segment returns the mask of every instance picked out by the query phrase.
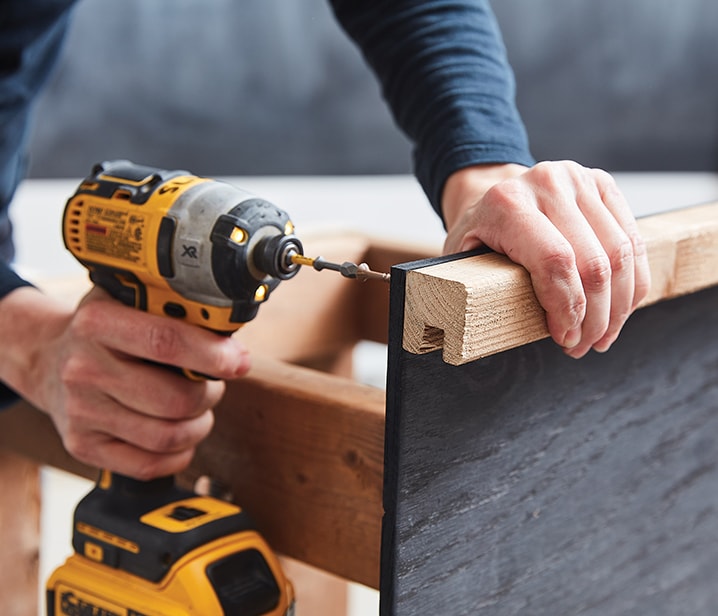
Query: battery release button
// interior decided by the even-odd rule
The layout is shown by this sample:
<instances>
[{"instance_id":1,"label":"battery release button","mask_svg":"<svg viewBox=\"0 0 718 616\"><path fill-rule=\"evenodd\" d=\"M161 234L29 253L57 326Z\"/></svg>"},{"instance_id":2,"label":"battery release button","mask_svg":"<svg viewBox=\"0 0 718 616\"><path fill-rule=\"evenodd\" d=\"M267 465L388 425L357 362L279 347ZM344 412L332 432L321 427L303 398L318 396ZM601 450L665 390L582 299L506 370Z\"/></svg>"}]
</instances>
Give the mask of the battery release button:
<instances>
[{"instance_id":1,"label":"battery release button","mask_svg":"<svg viewBox=\"0 0 718 616\"><path fill-rule=\"evenodd\" d=\"M207 514L207 511L197 508L179 505L172 510L167 516L171 518L180 521L185 521L199 517Z\"/></svg>"}]
</instances>

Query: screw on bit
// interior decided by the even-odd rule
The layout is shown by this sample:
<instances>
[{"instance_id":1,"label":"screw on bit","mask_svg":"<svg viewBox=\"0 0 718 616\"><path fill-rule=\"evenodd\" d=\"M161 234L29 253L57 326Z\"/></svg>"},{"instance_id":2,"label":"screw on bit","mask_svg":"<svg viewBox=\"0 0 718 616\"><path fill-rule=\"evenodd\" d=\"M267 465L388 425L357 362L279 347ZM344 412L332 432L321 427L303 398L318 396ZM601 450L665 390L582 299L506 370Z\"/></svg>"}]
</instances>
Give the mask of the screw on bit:
<instances>
[{"instance_id":1,"label":"screw on bit","mask_svg":"<svg viewBox=\"0 0 718 616\"><path fill-rule=\"evenodd\" d=\"M292 262L299 265L308 265L319 271L326 269L339 272L343 277L353 279L364 281L372 279L387 282L390 280L390 274L372 271L366 263L363 263L358 265L351 262L346 262L339 264L328 261L322 257L310 258L299 254L295 254L290 257Z\"/></svg>"},{"instance_id":2,"label":"screw on bit","mask_svg":"<svg viewBox=\"0 0 718 616\"><path fill-rule=\"evenodd\" d=\"M366 263L362 263L357 266L356 274L356 278L362 281L371 280L380 280L384 282L390 282L390 274L388 273L372 271Z\"/></svg>"}]
</instances>

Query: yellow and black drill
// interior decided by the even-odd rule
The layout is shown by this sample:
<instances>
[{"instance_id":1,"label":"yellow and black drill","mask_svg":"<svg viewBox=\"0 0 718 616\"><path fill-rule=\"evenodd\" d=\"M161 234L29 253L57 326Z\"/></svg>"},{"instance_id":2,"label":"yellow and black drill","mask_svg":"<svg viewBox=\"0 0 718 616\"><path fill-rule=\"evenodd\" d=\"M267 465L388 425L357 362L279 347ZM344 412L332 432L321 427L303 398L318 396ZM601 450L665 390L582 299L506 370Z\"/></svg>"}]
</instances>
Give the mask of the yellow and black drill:
<instances>
[{"instance_id":1,"label":"yellow and black drill","mask_svg":"<svg viewBox=\"0 0 718 616\"><path fill-rule=\"evenodd\" d=\"M178 171L165 171L120 160L96 165L67 203L63 220L64 244L89 271L93 282L127 305L156 314L179 319L228 335L255 317L260 306L281 281L293 277L302 265L338 271L347 278L386 280L388 276L351 263L336 264L303 255L303 247L287 214L276 206L230 184ZM103 470L95 488L78 504L73 519L73 555L52 575L47 585L47 616L288 616L294 613L294 592L275 555L239 506L177 487L172 476L145 483ZM202 377L185 371L189 378Z\"/></svg>"}]
</instances>

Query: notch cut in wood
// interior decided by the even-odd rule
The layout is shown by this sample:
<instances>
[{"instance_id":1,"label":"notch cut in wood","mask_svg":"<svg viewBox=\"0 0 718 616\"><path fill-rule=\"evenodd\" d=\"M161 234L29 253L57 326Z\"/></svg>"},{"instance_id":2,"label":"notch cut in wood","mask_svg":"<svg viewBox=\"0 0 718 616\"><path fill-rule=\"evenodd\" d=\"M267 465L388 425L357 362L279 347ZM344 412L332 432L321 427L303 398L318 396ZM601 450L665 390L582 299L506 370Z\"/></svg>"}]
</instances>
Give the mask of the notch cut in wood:
<instances>
[{"instance_id":1,"label":"notch cut in wood","mask_svg":"<svg viewBox=\"0 0 718 616\"><path fill-rule=\"evenodd\" d=\"M430 265L407 272L403 346L409 352L420 354L442 349L445 362L458 365L547 337L548 333L544 311L535 296L528 272L501 254L487 253ZM651 291L640 307L703 289L718 284L718 202L646 217L638 220L639 228L646 244L652 280Z\"/></svg>"}]
</instances>

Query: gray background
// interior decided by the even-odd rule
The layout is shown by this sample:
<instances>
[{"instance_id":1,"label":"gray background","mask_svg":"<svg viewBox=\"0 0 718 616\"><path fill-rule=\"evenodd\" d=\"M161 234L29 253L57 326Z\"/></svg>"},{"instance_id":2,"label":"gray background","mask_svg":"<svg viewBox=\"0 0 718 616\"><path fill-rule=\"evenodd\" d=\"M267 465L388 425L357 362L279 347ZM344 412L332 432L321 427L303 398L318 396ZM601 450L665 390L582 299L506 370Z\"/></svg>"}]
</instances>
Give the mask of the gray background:
<instances>
[{"instance_id":1,"label":"gray background","mask_svg":"<svg viewBox=\"0 0 718 616\"><path fill-rule=\"evenodd\" d=\"M31 177L79 177L97 160L126 157L143 163L213 175L402 173L410 170L410 146L394 125L374 79L355 48L338 27L325 0L82 0L78 5L59 67L39 103L31 140ZM494 4L517 76L519 102L537 158L568 158L614 170L717 170L718 158L718 3L712 0L497 0Z\"/></svg>"}]
</instances>

